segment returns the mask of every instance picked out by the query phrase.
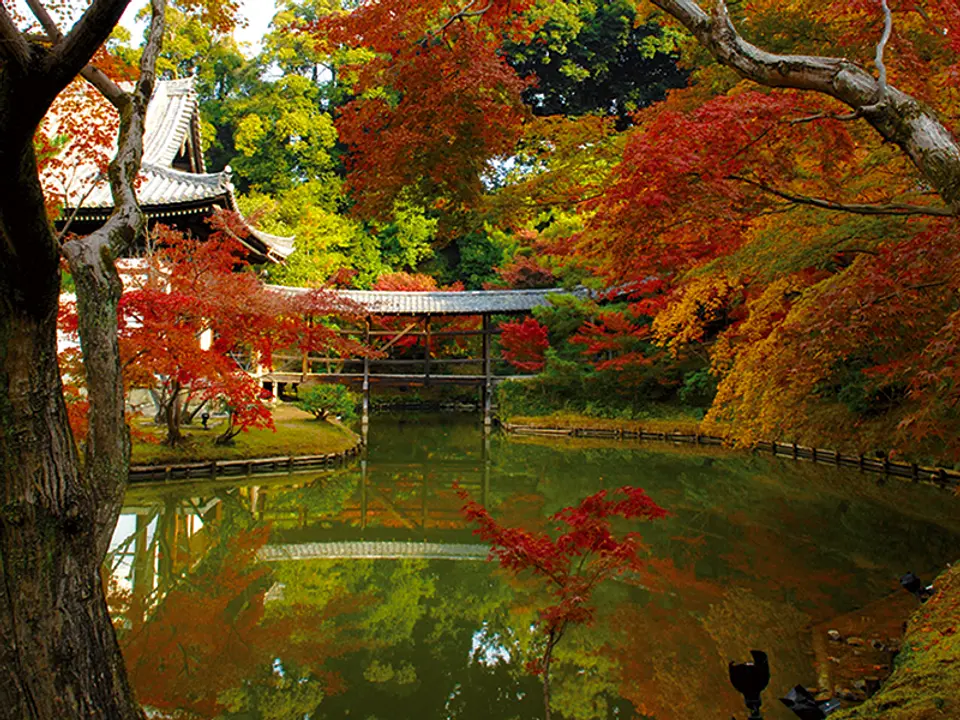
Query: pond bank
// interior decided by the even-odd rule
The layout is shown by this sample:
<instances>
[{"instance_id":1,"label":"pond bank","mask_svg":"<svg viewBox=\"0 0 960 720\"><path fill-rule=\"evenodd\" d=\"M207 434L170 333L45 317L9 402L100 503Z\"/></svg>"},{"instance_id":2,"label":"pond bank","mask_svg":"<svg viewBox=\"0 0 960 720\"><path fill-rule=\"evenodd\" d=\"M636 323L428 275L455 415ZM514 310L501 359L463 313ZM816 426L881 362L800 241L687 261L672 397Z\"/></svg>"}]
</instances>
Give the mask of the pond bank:
<instances>
[{"instance_id":1,"label":"pond bank","mask_svg":"<svg viewBox=\"0 0 960 720\"><path fill-rule=\"evenodd\" d=\"M517 417L500 423L507 433L519 435L596 438L600 439L652 441L720 446L731 444L726 437L699 433L699 423L693 420L682 422L658 420L648 421L622 421L582 416L555 418L548 416L543 418L529 417ZM760 441L753 446L752 451L772 454L777 457L809 461L897 477L917 482L924 481L943 487L960 488L960 472L940 467L929 467L893 461L886 457L875 458L859 455L844 454L837 450L803 446L793 443L766 442Z\"/></svg>"},{"instance_id":2,"label":"pond bank","mask_svg":"<svg viewBox=\"0 0 960 720\"><path fill-rule=\"evenodd\" d=\"M183 431L187 437L184 445L174 448L162 444L163 428L148 421L139 421L137 428L141 437L134 439L131 461L132 466L191 464L206 463L208 467L212 461L231 461L338 454L344 453L358 444L360 438L346 427L319 420L287 403L280 403L273 410L274 429L256 429L243 433L236 438L233 445L217 446L213 441L222 429L212 421L208 430L198 424L183 427Z\"/></svg>"},{"instance_id":3,"label":"pond bank","mask_svg":"<svg viewBox=\"0 0 960 720\"><path fill-rule=\"evenodd\" d=\"M960 717L960 636L957 626L960 615L960 564L956 564L934 580L935 594L913 614L902 642L893 673L877 694L859 706L840 712L834 716L837 720L919 720Z\"/></svg>"}]
</instances>

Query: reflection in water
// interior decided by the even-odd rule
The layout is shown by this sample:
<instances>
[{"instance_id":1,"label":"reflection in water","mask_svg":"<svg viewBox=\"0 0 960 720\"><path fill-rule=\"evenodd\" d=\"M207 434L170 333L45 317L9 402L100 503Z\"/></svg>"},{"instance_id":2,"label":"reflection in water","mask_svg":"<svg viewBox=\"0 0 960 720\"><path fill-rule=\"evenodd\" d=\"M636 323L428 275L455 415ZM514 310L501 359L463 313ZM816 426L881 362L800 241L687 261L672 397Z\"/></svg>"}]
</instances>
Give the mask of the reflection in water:
<instances>
[{"instance_id":1,"label":"reflection in water","mask_svg":"<svg viewBox=\"0 0 960 720\"><path fill-rule=\"evenodd\" d=\"M279 719L362 718L541 718L540 683L523 670L543 641L532 625L543 602L541 583L500 572L464 524L452 484L456 480L505 524L541 528L547 516L603 488L640 485L673 516L640 528L650 551L644 574L599 588L597 622L571 632L557 648L552 677L556 714L566 718L725 718L740 712L742 701L727 684L726 662L758 647L770 652L773 677L764 710L771 719L792 717L773 698L798 682L816 684L809 627L894 592L905 568L928 576L954 554L960 528L955 502L938 490L892 482L880 488L872 477L759 457L589 442L564 447L536 441L484 440L480 426L469 417L427 416L416 422L373 417L368 460L335 472L131 489L115 538L111 600L132 678L142 701L168 717Z\"/></svg>"}]
</instances>

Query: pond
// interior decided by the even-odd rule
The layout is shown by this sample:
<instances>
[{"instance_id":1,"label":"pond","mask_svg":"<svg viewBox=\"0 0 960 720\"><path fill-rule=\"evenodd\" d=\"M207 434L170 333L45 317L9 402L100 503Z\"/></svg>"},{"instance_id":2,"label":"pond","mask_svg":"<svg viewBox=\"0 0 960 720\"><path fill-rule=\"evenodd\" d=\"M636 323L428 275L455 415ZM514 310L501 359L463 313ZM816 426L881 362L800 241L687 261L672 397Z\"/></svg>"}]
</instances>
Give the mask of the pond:
<instances>
[{"instance_id":1,"label":"pond","mask_svg":"<svg viewBox=\"0 0 960 720\"><path fill-rule=\"evenodd\" d=\"M554 718L745 718L741 698L729 686L726 663L758 647L769 652L773 678L764 699L766 718L793 718L775 699L797 683L817 686L811 627L900 591L898 576L909 569L926 578L956 558L960 529L957 499L935 488L769 457L666 445L486 437L472 415L423 415L372 417L368 459L338 471L232 479L228 482L131 487L114 539L110 599L134 685L142 702L164 717L277 719L392 718L524 719L544 717L541 685L525 668L541 646L534 622L547 597L542 581L501 571L464 521L452 483L459 482L502 523L543 529L548 516L601 489L638 485L670 513L668 519L637 525L646 545L644 573L603 584L595 594L596 622L569 632L556 648L552 677Z\"/></svg>"}]
</instances>

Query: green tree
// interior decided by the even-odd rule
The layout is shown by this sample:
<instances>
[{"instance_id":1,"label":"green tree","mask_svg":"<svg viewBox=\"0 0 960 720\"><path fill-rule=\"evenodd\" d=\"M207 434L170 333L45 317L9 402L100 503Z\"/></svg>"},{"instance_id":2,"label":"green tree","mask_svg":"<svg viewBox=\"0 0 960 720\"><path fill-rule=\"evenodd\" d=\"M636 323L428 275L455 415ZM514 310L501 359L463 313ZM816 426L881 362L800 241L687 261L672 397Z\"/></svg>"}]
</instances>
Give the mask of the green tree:
<instances>
[{"instance_id":1,"label":"green tree","mask_svg":"<svg viewBox=\"0 0 960 720\"><path fill-rule=\"evenodd\" d=\"M623 129L632 124L631 113L664 98L668 89L684 86L687 74L676 66L678 33L652 23L640 24L633 3L623 0L600 2L593 0L578 0L573 2L551 3L545 11L546 19L531 39L523 44L507 43L505 50L509 63L522 75L534 74L538 81L524 92L524 99L536 114L576 116L591 113L616 117L618 128Z\"/></svg>"}]
</instances>

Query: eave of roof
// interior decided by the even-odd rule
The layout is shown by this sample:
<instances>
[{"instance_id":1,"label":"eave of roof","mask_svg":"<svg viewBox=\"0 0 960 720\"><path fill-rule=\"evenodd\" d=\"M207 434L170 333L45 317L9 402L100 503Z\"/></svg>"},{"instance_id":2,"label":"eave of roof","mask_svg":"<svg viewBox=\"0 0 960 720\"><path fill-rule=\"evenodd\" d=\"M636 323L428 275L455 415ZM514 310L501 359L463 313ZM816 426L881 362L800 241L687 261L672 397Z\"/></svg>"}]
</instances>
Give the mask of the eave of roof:
<instances>
[{"instance_id":1,"label":"eave of roof","mask_svg":"<svg viewBox=\"0 0 960 720\"><path fill-rule=\"evenodd\" d=\"M571 291L560 288L549 289L471 291L455 292L444 291L424 292L340 290L326 291L337 297L358 305L370 315L468 315L526 313L537 307L549 304L550 298L566 294L586 296L589 292L581 287ZM309 289L269 286L274 290L291 294L308 293Z\"/></svg>"}]
</instances>

